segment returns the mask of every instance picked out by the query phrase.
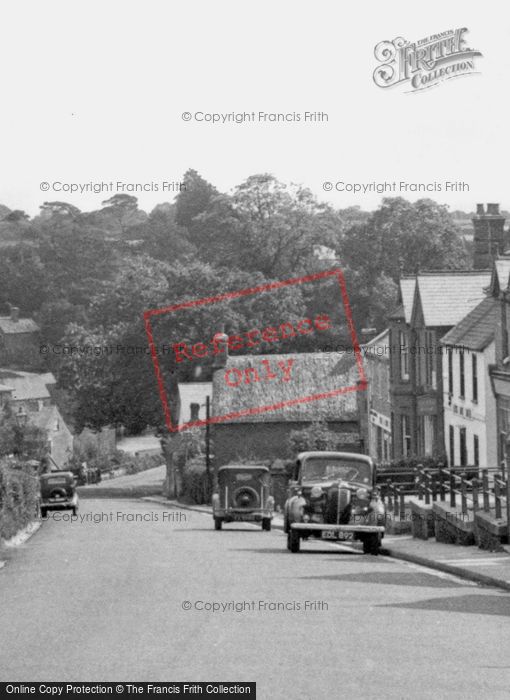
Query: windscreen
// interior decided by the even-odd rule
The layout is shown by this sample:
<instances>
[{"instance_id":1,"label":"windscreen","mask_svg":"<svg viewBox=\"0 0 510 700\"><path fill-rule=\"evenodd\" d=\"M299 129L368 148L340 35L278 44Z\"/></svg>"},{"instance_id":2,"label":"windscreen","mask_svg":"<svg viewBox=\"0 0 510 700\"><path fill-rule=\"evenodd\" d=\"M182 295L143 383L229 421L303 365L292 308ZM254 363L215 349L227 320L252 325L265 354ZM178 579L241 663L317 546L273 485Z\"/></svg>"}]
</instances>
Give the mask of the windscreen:
<instances>
[{"instance_id":1,"label":"windscreen","mask_svg":"<svg viewBox=\"0 0 510 700\"><path fill-rule=\"evenodd\" d=\"M308 481L328 481L341 479L347 481L353 481L367 485L371 483L371 467L369 463L359 460L336 457L329 458L315 457L310 457L304 462L303 469L303 480Z\"/></svg>"}]
</instances>

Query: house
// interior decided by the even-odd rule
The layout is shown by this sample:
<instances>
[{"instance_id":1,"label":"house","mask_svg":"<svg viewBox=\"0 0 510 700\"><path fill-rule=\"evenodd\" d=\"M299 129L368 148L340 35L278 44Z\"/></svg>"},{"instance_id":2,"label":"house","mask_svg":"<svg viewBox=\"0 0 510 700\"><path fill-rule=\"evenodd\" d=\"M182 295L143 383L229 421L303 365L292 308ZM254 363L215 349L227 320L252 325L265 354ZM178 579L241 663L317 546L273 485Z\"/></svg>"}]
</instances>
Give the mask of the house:
<instances>
[{"instance_id":1,"label":"house","mask_svg":"<svg viewBox=\"0 0 510 700\"><path fill-rule=\"evenodd\" d=\"M32 318L19 318L19 307L10 306L10 316L0 316L0 366L24 369L33 369L40 366L41 360L39 352L39 337L40 329Z\"/></svg>"},{"instance_id":2,"label":"house","mask_svg":"<svg viewBox=\"0 0 510 700\"><path fill-rule=\"evenodd\" d=\"M389 318L389 340L390 354L389 359L392 443L392 458L400 458L409 456L412 451L411 439L412 431L411 418L414 413L414 404L413 389L410 376L410 327L416 281L415 276L404 276L400 279L399 290L399 304L397 308Z\"/></svg>"},{"instance_id":3,"label":"house","mask_svg":"<svg viewBox=\"0 0 510 700\"><path fill-rule=\"evenodd\" d=\"M367 382L367 390L357 392L360 410L360 429L365 450L373 459L379 462L388 462L391 458L391 408L390 385L390 360L389 343L390 331L386 329L370 341L361 346L363 361Z\"/></svg>"},{"instance_id":4,"label":"house","mask_svg":"<svg viewBox=\"0 0 510 700\"><path fill-rule=\"evenodd\" d=\"M483 468L494 467L498 462L497 446L496 401L492 390L490 378L490 369L495 360L495 334L500 312L499 300L490 294L469 313L440 340L445 349L443 365L443 406L444 410L445 446L449 464L463 466L471 465Z\"/></svg>"},{"instance_id":5,"label":"house","mask_svg":"<svg viewBox=\"0 0 510 700\"><path fill-rule=\"evenodd\" d=\"M232 357L222 352L213 375L212 398L212 424L211 429L215 467L238 460L269 460L290 458L288 440L292 430L300 430L319 420L326 421L329 428L337 433L346 450L359 452L361 448L356 393L359 373L352 353L334 352L240 356ZM297 403L303 398L347 387L352 389L336 396ZM293 404L266 411L257 411L262 407L295 400ZM284 372L278 373L277 367L291 368L286 382ZM272 368L270 373L262 374L261 367Z\"/></svg>"},{"instance_id":6,"label":"house","mask_svg":"<svg viewBox=\"0 0 510 700\"><path fill-rule=\"evenodd\" d=\"M442 271L420 272L415 277L412 305L405 305L402 292L402 305L390 320L391 352L394 356L391 363L392 400L396 394L399 400L393 403L393 432L394 458L400 458L412 455L442 455L444 450L443 389L442 347L439 341L446 333L484 299L484 287L490 286L491 274L490 270Z\"/></svg>"},{"instance_id":7,"label":"house","mask_svg":"<svg viewBox=\"0 0 510 700\"><path fill-rule=\"evenodd\" d=\"M8 369L0 369L0 385L8 388L10 393L9 398L14 414L25 417L28 422L46 430L48 441L48 449L51 457L57 465L63 466L72 453L73 447L73 437L52 398L48 387L54 385L56 381L52 373L44 373L40 374Z\"/></svg>"},{"instance_id":8,"label":"house","mask_svg":"<svg viewBox=\"0 0 510 700\"><path fill-rule=\"evenodd\" d=\"M496 403L497 453L497 465L503 463L508 464L510 459L510 362L509 339L510 317L510 255L503 255L496 262L490 292L498 308L497 321L495 332L495 354L494 363L490 368L490 380Z\"/></svg>"}]
</instances>

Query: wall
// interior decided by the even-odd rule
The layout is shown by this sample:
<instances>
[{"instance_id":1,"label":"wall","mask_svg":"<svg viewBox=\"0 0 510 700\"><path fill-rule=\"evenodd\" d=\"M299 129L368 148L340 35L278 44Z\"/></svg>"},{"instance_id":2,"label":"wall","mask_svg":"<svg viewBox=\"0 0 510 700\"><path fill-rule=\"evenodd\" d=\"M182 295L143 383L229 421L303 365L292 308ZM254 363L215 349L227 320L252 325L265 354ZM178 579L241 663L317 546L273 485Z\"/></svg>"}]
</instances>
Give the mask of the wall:
<instances>
[{"instance_id":1,"label":"wall","mask_svg":"<svg viewBox=\"0 0 510 700\"><path fill-rule=\"evenodd\" d=\"M307 422L261 423L239 423L211 425L211 432L213 444L214 463L216 467L241 459L260 460L288 459L293 457L289 453L287 445L288 438L292 430L299 430L307 427L311 424ZM354 433L352 444L345 444L345 450L359 452L359 442L358 423L354 422L328 422L330 429L336 432Z\"/></svg>"},{"instance_id":2,"label":"wall","mask_svg":"<svg viewBox=\"0 0 510 700\"><path fill-rule=\"evenodd\" d=\"M485 468L497 466L497 436L496 403L492 390L489 374L489 365L495 362L495 345L493 341L483 352L473 352L464 348L465 397L460 397L460 350L452 347L453 387L453 393L450 400L448 389L448 361L446 352L443 359L443 393L445 429L444 436L446 452L450 460L449 427L454 426L455 465L460 465L460 428L466 428L467 465L473 465L475 461L474 454L474 436L477 435L479 440L479 463L481 468ZM478 402L473 402L472 377L472 357L474 353L477 357L478 374Z\"/></svg>"}]
</instances>

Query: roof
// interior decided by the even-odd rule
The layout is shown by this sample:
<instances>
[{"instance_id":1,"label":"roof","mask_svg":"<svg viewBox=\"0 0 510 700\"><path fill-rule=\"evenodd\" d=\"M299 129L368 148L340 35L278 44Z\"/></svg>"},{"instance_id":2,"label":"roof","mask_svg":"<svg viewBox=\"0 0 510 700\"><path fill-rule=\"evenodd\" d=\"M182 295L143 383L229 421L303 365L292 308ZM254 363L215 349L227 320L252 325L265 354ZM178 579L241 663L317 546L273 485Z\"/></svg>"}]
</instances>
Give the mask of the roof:
<instances>
[{"instance_id":1,"label":"roof","mask_svg":"<svg viewBox=\"0 0 510 700\"><path fill-rule=\"evenodd\" d=\"M487 270L476 270L474 271L444 271L422 272L417 275L417 293L420 297L425 327L443 327L456 325L467 314L485 298L484 288L490 284L491 272Z\"/></svg>"},{"instance_id":2,"label":"roof","mask_svg":"<svg viewBox=\"0 0 510 700\"><path fill-rule=\"evenodd\" d=\"M17 400L39 399L50 398L50 394L46 385L57 383L52 373L45 373L41 374L10 370L4 369L0 369L0 382L13 390L12 399Z\"/></svg>"},{"instance_id":3,"label":"roof","mask_svg":"<svg viewBox=\"0 0 510 700\"><path fill-rule=\"evenodd\" d=\"M389 361L389 329L385 329L375 337L360 347L363 349L363 359L367 359L374 358Z\"/></svg>"},{"instance_id":4,"label":"roof","mask_svg":"<svg viewBox=\"0 0 510 700\"><path fill-rule=\"evenodd\" d=\"M496 259L494 262L491 281L490 285L491 293L498 293L508 287L510 276L510 257L503 256Z\"/></svg>"},{"instance_id":5,"label":"roof","mask_svg":"<svg viewBox=\"0 0 510 700\"><path fill-rule=\"evenodd\" d=\"M5 334L30 333L39 332L39 327L32 318L21 318L15 321L10 317L0 317L0 330Z\"/></svg>"},{"instance_id":6,"label":"roof","mask_svg":"<svg viewBox=\"0 0 510 700\"><path fill-rule=\"evenodd\" d=\"M487 297L470 312L441 339L441 343L446 345L462 347L475 351L481 351L487 347L494 339L496 326L499 318L500 308L498 300L493 297Z\"/></svg>"},{"instance_id":7,"label":"roof","mask_svg":"<svg viewBox=\"0 0 510 700\"><path fill-rule=\"evenodd\" d=\"M410 324L411 320L416 281L416 276L403 276L400 280L400 294L406 323Z\"/></svg>"},{"instance_id":8,"label":"roof","mask_svg":"<svg viewBox=\"0 0 510 700\"><path fill-rule=\"evenodd\" d=\"M256 423L324 420L357 421L357 399L354 389L332 397L297 403L303 398L347 387L355 387L360 378L353 352L319 353L280 354L270 355L251 355L228 357L226 366L214 372L212 398L212 416L225 416L252 408L256 409L294 400L294 404L271 410L223 419L221 423ZM237 386L230 386L224 381L228 370L234 370L230 378L239 376L250 368L258 371L260 380L246 384L244 380ZM268 380L262 361L268 361L271 371L278 376ZM290 369L290 381L282 381L283 372L278 363Z\"/></svg>"}]
</instances>

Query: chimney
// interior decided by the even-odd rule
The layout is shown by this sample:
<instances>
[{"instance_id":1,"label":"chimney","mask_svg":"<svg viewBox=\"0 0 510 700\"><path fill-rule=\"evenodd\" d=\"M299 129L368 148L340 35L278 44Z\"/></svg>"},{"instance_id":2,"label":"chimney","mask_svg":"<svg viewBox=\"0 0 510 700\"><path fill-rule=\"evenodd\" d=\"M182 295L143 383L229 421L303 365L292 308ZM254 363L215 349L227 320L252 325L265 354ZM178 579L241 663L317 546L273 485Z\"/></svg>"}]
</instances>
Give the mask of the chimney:
<instances>
[{"instance_id":1,"label":"chimney","mask_svg":"<svg viewBox=\"0 0 510 700\"><path fill-rule=\"evenodd\" d=\"M486 210L483 204L477 204L476 214L472 219L474 230L474 239L473 244L474 254L473 269L487 269L491 267L493 260L497 257L500 252L504 252L507 248L507 233L504 229L505 221L505 217L501 215L498 203L489 203Z\"/></svg>"},{"instance_id":2,"label":"chimney","mask_svg":"<svg viewBox=\"0 0 510 700\"><path fill-rule=\"evenodd\" d=\"M11 320L14 322L18 322L19 320L19 308L14 306L11 306L10 311Z\"/></svg>"},{"instance_id":3,"label":"chimney","mask_svg":"<svg viewBox=\"0 0 510 700\"><path fill-rule=\"evenodd\" d=\"M199 420L199 416L200 404L198 403L194 402L190 403L190 421L197 421Z\"/></svg>"},{"instance_id":4,"label":"chimney","mask_svg":"<svg viewBox=\"0 0 510 700\"><path fill-rule=\"evenodd\" d=\"M228 336L225 332L224 328L224 324L221 324L219 332L214 335L212 340L214 348L213 370L224 368L226 366L228 357Z\"/></svg>"}]
</instances>

